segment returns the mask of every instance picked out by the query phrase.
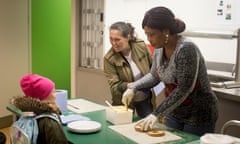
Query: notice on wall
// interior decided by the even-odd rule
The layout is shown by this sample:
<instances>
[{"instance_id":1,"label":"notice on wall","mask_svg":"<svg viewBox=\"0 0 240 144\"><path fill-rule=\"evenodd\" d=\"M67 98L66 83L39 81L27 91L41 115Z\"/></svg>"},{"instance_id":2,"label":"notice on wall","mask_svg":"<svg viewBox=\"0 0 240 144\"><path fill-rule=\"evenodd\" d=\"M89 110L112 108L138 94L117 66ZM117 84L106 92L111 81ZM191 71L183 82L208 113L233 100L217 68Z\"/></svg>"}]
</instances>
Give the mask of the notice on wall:
<instances>
[{"instance_id":1,"label":"notice on wall","mask_svg":"<svg viewBox=\"0 0 240 144\"><path fill-rule=\"evenodd\" d=\"M233 24L233 22L235 18L234 11L233 0L218 0L216 6L217 6L216 10L216 14L217 22L220 24L228 25Z\"/></svg>"}]
</instances>

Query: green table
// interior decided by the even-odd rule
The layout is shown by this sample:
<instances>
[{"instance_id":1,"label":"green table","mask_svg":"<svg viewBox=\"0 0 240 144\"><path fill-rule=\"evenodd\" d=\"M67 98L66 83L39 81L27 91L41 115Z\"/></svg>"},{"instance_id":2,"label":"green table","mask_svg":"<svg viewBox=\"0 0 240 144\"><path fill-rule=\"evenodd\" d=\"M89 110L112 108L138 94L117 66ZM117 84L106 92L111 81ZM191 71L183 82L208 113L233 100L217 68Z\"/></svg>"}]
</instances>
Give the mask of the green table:
<instances>
[{"instance_id":1,"label":"green table","mask_svg":"<svg viewBox=\"0 0 240 144\"><path fill-rule=\"evenodd\" d=\"M66 126L63 127L68 140L73 143L76 144L135 144L137 143L120 134L107 127L113 124L106 121L106 117L105 110L101 110L99 111L91 112L82 114L80 114L88 117L95 121L100 122L102 125L102 129L98 132L94 133L86 134L73 133L68 131ZM161 127L163 127L169 131L183 138L181 140L164 143L165 144L187 144L185 143L197 144L199 139L199 137L194 135L177 130L169 128L163 125L158 125ZM138 118L134 117L134 121L138 120Z\"/></svg>"}]
</instances>

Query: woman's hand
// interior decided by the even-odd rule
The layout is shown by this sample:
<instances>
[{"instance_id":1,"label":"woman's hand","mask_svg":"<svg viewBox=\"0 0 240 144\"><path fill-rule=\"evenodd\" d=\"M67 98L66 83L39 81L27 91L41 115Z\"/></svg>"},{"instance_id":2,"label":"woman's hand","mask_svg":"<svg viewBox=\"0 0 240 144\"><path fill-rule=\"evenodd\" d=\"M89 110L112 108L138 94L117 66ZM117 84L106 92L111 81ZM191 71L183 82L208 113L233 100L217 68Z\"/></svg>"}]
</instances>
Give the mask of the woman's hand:
<instances>
[{"instance_id":1,"label":"woman's hand","mask_svg":"<svg viewBox=\"0 0 240 144\"><path fill-rule=\"evenodd\" d=\"M126 106L128 106L131 102L133 98L134 94L135 93L133 89L129 89L129 87L123 94L122 99L122 103Z\"/></svg>"},{"instance_id":2,"label":"woman's hand","mask_svg":"<svg viewBox=\"0 0 240 144\"><path fill-rule=\"evenodd\" d=\"M141 124L142 128L142 131L147 131L153 129L154 124L156 123L158 118L154 115L153 114L149 114L148 116L138 122L137 123L137 124Z\"/></svg>"},{"instance_id":3,"label":"woman's hand","mask_svg":"<svg viewBox=\"0 0 240 144\"><path fill-rule=\"evenodd\" d=\"M127 86L127 88L132 88L132 84L134 83L128 83Z\"/></svg>"}]
</instances>

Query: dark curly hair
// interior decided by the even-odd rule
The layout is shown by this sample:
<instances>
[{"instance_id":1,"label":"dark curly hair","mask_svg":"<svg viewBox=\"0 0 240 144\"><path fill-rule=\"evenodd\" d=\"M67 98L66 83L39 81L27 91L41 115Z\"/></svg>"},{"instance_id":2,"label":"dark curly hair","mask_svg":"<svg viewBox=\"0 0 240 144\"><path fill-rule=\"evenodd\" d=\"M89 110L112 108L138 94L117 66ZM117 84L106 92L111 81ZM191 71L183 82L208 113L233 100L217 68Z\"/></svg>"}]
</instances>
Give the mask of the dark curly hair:
<instances>
[{"instance_id":1,"label":"dark curly hair","mask_svg":"<svg viewBox=\"0 0 240 144\"><path fill-rule=\"evenodd\" d=\"M165 7L154 7L146 12L142 22L142 28L146 27L145 26L149 27L153 29L157 29L163 31L161 30L167 29L169 30L171 35L183 32L185 29L185 24L182 20L175 18L175 16L173 12L169 9Z\"/></svg>"}]
</instances>

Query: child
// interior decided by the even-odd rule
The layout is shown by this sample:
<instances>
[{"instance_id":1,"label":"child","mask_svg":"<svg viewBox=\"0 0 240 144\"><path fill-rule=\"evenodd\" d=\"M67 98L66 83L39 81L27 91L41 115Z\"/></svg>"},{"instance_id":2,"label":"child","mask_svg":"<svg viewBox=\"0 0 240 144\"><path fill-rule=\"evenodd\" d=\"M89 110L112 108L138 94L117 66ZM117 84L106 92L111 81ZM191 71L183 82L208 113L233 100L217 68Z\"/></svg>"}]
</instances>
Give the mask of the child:
<instances>
[{"instance_id":1,"label":"child","mask_svg":"<svg viewBox=\"0 0 240 144\"><path fill-rule=\"evenodd\" d=\"M60 111L55 101L56 97L55 90L55 84L49 79L36 74L28 74L24 76L21 78L20 83L21 88L25 95L24 97L17 97L12 100L11 103L24 112L34 112L34 114L38 115L44 113L54 113L59 115ZM37 143L40 144L67 144L68 142L61 125L55 120L52 119L47 117L45 117L37 120L38 124L39 132L37 139Z\"/></svg>"}]
</instances>

